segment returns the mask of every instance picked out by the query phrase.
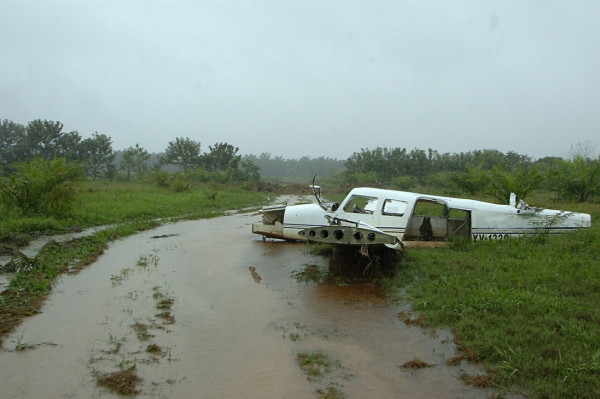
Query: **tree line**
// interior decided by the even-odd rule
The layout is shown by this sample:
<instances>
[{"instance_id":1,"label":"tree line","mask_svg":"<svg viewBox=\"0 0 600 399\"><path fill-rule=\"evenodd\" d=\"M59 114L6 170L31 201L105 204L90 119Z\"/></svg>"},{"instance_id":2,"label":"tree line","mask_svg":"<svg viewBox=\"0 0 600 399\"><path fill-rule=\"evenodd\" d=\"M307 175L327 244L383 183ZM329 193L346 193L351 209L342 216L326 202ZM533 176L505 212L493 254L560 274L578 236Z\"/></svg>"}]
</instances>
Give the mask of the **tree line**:
<instances>
[{"instance_id":1,"label":"tree line","mask_svg":"<svg viewBox=\"0 0 600 399\"><path fill-rule=\"evenodd\" d=\"M261 175L288 181L306 181L316 173L322 177L330 177L342 185L378 185L391 188L409 190L425 186L438 188L450 193L489 194L501 202L505 202L512 191L522 200L534 189L546 189L554 192L562 199L581 201L594 200L600 196L600 158L592 154L589 143L572 149L570 159L547 157L536 160L513 151L506 153L490 149L456 153L441 153L433 149L382 148L366 149L353 153L346 161L323 157L317 158L284 159L269 153L241 156L237 147L227 143L217 143L208 147L208 152L201 152L201 143L188 138L178 137L170 142L162 154L151 154L138 144L119 151L113 151L111 137L94 131L90 138L83 139L77 131L63 132L63 123L38 119L23 125L7 120L0 120L0 173L7 176L16 171L19 164L38 159L46 160L63 159L82 168L86 176L93 179L100 177L128 180L141 176L150 176L159 185L172 185L182 190L189 188L190 181L260 181Z\"/></svg>"},{"instance_id":2,"label":"tree line","mask_svg":"<svg viewBox=\"0 0 600 399\"><path fill-rule=\"evenodd\" d=\"M93 133L91 138L83 139L76 130L65 134L62 122L37 119L30 122L25 126L8 120L0 120L0 166L4 174L13 171L18 163L29 162L37 157L46 160L58 158L64 158L70 161L80 162L84 165L87 175L95 178L108 171L115 155L113 151L111 138L97 132Z\"/></svg>"},{"instance_id":3,"label":"tree line","mask_svg":"<svg viewBox=\"0 0 600 399\"><path fill-rule=\"evenodd\" d=\"M435 187L453 193L486 194L505 204L511 193L515 193L518 199L524 199L532 190L543 189L554 192L558 198L583 202L600 198L600 157L593 157L589 143L572 148L570 159L547 157L535 160L528 156L512 152L505 153L495 150L479 150L461 153L441 153L431 149L425 150L415 149L409 151L404 148L387 148L363 149L349 157L345 163L346 170L342 175L345 181L379 185L399 189L408 190L421 186Z\"/></svg>"},{"instance_id":4,"label":"tree line","mask_svg":"<svg viewBox=\"0 0 600 399\"><path fill-rule=\"evenodd\" d=\"M0 121L0 170L3 175L8 175L16 171L20 163L27 163L38 158L47 161L55 159L63 159L82 168L86 176L93 179L100 177L113 179L119 176L127 181L151 170L156 174L162 169L167 172L171 171L189 173L200 168L204 179L217 178L241 181L246 180L255 181L260 179L259 168L250 161L238 154L239 149L228 143L217 143L209 148L208 152L202 153L200 143L190 139L179 137L169 143L164 153L154 157L154 164L148 162L153 156L138 143L121 151L113 151L111 137L94 131L90 138L83 139L77 131L64 132L62 122L37 119L23 125L5 119Z\"/></svg>"},{"instance_id":5,"label":"tree line","mask_svg":"<svg viewBox=\"0 0 600 399\"><path fill-rule=\"evenodd\" d=\"M72 208L75 200L75 184L84 177L95 179L99 177L126 180L142 177L162 187L167 187L175 191L189 191L195 183L202 182L228 183L233 182L256 182L260 179L259 168L249 160L243 160L237 147L227 143L217 143L202 154L200 143L188 138L177 138L169 143L164 153L154 157L156 162L151 166L148 161L153 157L139 143L118 152L113 151L111 137L94 131L90 138L83 139L77 131L64 132L62 122L37 119L24 126L8 120L0 120L0 205L5 214L13 212L26 215L38 214L58 216L66 215Z\"/></svg>"}]
</instances>

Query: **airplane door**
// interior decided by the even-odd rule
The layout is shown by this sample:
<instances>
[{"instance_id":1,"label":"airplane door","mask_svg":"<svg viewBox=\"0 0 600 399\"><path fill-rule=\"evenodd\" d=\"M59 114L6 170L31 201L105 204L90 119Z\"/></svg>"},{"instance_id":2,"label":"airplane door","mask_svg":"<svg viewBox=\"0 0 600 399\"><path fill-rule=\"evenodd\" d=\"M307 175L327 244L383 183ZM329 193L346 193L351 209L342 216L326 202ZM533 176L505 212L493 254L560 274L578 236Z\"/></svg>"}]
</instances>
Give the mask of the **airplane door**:
<instances>
[{"instance_id":1,"label":"airplane door","mask_svg":"<svg viewBox=\"0 0 600 399\"><path fill-rule=\"evenodd\" d=\"M464 210L458 209L450 209L448 215L448 238L452 239L456 237L471 237L471 211Z\"/></svg>"},{"instance_id":2,"label":"airplane door","mask_svg":"<svg viewBox=\"0 0 600 399\"><path fill-rule=\"evenodd\" d=\"M415 204L412 214L407 224L404 239L408 241L445 241L448 237L448 206L442 201L438 201L430 199L418 199Z\"/></svg>"}]
</instances>

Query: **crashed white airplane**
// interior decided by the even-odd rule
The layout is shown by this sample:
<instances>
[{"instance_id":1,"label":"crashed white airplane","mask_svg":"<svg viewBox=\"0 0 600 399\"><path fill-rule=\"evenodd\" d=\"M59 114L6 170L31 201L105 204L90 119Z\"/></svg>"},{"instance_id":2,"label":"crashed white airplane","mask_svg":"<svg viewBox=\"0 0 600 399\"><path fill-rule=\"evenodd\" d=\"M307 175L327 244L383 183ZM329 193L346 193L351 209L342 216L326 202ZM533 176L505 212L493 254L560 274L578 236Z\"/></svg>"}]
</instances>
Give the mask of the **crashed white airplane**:
<instances>
[{"instance_id":1,"label":"crashed white airplane","mask_svg":"<svg viewBox=\"0 0 600 399\"><path fill-rule=\"evenodd\" d=\"M591 226L591 218L589 214L553 210L531 207L522 201L517 202L513 193L509 205L500 205L480 201L366 187L353 189L341 203L325 203L321 198L320 187L312 185L317 202L312 204L271 206L263 209L262 222L252 224L252 232L267 237L289 240L303 240L348 245L385 245L392 248L401 249L408 247L437 246L459 237L467 237L474 241L506 238L543 231L553 233L561 233Z\"/></svg>"}]
</instances>

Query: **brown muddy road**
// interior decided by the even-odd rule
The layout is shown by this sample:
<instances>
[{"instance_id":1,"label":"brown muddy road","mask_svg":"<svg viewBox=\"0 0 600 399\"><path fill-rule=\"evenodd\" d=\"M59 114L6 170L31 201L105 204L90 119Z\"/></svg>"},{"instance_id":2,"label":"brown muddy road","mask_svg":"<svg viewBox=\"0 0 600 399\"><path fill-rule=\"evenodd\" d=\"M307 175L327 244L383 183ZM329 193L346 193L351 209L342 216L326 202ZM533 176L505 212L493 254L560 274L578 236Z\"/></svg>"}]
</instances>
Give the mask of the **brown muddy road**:
<instances>
[{"instance_id":1,"label":"brown muddy road","mask_svg":"<svg viewBox=\"0 0 600 399\"><path fill-rule=\"evenodd\" d=\"M316 398L319 390L335 389L346 398L485 398L494 392L465 385L459 378L460 373L483 374L483 369L471 365L447 366L444 362L455 354L449 333L434 333L406 325L396 316L402 308L388 303L368 286L352 287L297 282L291 275L308 264L322 264L324 260L306 253L306 245L264 241L250 233L250 224L260 218L247 213L218 218L170 224L113 243L97 261L76 275L64 275L56 284L41 313L26 320L5 342L0 354L0 398L94 398L115 397L115 393L97 385L97 377L134 366L133 372L144 380L137 385L139 398ZM309 380L297 364L296 355L303 351L324 353L339 365L323 377ZM406 369L398 367L416 357L435 366L423 369ZM253 267L262 280L256 282L248 267ZM154 353L146 352L153 343Z\"/></svg>"}]
</instances>

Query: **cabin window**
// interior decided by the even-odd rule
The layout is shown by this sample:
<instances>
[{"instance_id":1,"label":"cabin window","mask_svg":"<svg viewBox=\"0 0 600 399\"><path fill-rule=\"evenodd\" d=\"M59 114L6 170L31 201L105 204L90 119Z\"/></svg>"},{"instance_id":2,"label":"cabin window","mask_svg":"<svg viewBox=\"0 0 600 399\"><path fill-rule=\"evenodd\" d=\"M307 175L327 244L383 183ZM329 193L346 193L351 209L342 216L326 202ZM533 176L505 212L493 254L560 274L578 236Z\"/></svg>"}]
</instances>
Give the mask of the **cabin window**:
<instances>
[{"instance_id":1,"label":"cabin window","mask_svg":"<svg viewBox=\"0 0 600 399\"><path fill-rule=\"evenodd\" d=\"M450 209L449 216L450 219L457 219L464 220L468 218L469 216L469 212L459 209Z\"/></svg>"},{"instance_id":2,"label":"cabin window","mask_svg":"<svg viewBox=\"0 0 600 399\"><path fill-rule=\"evenodd\" d=\"M376 197L363 196L359 195L353 195L350 199L344 206L343 211L349 213L353 213L372 214L375 210L377 199Z\"/></svg>"},{"instance_id":3,"label":"cabin window","mask_svg":"<svg viewBox=\"0 0 600 399\"><path fill-rule=\"evenodd\" d=\"M438 202L427 200L421 199L417 201L413 215L436 217L447 217L447 207L443 204Z\"/></svg>"},{"instance_id":4,"label":"cabin window","mask_svg":"<svg viewBox=\"0 0 600 399\"><path fill-rule=\"evenodd\" d=\"M398 216L403 216L405 212L407 206L407 202L390 199L385 199L382 211L383 215Z\"/></svg>"}]
</instances>

